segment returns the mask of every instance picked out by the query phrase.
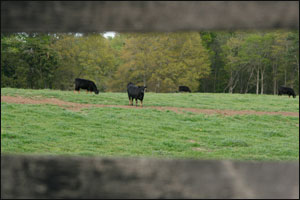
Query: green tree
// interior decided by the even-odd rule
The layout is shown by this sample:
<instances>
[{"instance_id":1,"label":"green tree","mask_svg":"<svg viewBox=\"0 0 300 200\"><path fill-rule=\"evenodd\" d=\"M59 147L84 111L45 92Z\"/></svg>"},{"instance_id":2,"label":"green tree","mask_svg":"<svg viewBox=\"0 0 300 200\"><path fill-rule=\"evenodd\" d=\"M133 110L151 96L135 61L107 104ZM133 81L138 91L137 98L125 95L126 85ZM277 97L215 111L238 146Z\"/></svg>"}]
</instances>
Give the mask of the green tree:
<instances>
[{"instance_id":1,"label":"green tree","mask_svg":"<svg viewBox=\"0 0 300 200\"><path fill-rule=\"evenodd\" d=\"M48 34L38 34L34 33L29 35L25 33L15 33L17 34L5 35L1 36L1 66L1 85L4 86L30 88L51 88L54 80L53 74L57 66L57 56L56 52L51 49L49 45L50 45L52 36Z\"/></svg>"},{"instance_id":2,"label":"green tree","mask_svg":"<svg viewBox=\"0 0 300 200\"><path fill-rule=\"evenodd\" d=\"M256 94L259 94L259 89L262 95L264 92L264 77L266 69L270 64L269 56L270 52L271 36L260 33L253 33L248 35L247 35L243 44L242 45L238 54L238 58L239 56L242 64L251 69L251 74L256 71L256 76L254 76L256 81Z\"/></svg>"},{"instance_id":3,"label":"green tree","mask_svg":"<svg viewBox=\"0 0 300 200\"><path fill-rule=\"evenodd\" d=\"M138 85L146 85L150 91L161 92L172 92L177 91L179 85L188 85L192 91L197 91L199 83L199 79L209 74L209 67L210 63L207 50L203 47L199 34L195 33L150 33L146 34L128 34L125 41L125 45L122 52L123 63L118 70L116 74L117 80L120 86L119 89L124 88L123 92L126 88L126 84L130 81L135 83Z\"/></svg>"},{"instance_id":4,"label":"green tree","mask_svg":"<svg viewBox=\"0 0 300 200\"><path fill-rule=\"evenodd\" d=\"M61 89L74 89L74 79L78 77L83 78L94 80L100 91L105 91L108 87L108 83L112 76L116 68L114 54L110 53L114 50L110 46L108 41L100 34L91 34L80 36L73 34L60 34L55 42L52 47L59 55L59 61L60 65L58 69L55 71L56 83L55 87Z\"/></svg>"}]
</instances>

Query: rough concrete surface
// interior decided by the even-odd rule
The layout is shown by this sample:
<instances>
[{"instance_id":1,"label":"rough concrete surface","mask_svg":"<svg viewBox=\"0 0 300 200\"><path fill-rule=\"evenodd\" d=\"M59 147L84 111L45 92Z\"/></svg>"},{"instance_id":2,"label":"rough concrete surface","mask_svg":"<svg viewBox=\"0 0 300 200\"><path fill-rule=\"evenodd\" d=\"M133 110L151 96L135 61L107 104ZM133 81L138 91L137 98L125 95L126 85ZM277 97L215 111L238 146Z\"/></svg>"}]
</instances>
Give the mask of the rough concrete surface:
<instances>
[{"instance_id":1,"label":"rough concrete surface","mask_svg":"<svg viewBox=\"0 0 300 200\"><path fill-rule=\"evenodd\" d=\"M111 158L89 157L65 156L53 156L1 154L1 198L226 198L274 198L278 199L295 198L299 198L299 162L252 162L201 160L187 160L132 158Z\"/></svg>"},{"instance_id":2,"label":"rough concrete surface","mask_svg":"<svg viewBox=\"0 0 300 200\"><path fill-rule=\"evenodd\" d=\"M277 28L290 29L294 29L299 28L299 1L1 1L1 32L8 32L94 32L115 31L120 32L179 31L219 30L242 29L273 29Z\"/></svg>"}]
</instances>

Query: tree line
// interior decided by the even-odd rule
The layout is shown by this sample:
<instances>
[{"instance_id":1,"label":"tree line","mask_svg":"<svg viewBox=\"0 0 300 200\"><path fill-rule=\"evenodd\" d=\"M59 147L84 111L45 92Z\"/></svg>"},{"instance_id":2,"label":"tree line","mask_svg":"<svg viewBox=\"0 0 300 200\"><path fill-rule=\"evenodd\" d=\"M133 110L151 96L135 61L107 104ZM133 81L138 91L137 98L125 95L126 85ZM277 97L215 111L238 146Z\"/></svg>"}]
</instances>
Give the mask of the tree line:
<instances>
[{"instance_id":1,"label":"tree line","mask_svg":"<svg viewBox=\"0 0 300 200\"><path fill-rule=\"evenodd\" d=\"M277 31L213 31L166 33L118 33L113 37L105 38L102 33L85 34L73 33L51 33L46 34L36 33L21 33L7 34L1 33L1 87L7 87L41 89L45 88L65 90L74 90L74 79L78 77L93 80L101 92L124 92L128 82L147 86L148 91L155 92L176 92L179 85L186 85L194 92L276 94L278 86L283 85L293 88L299 95L299 31L275 30Z\"/></svg>"}]
</instances>

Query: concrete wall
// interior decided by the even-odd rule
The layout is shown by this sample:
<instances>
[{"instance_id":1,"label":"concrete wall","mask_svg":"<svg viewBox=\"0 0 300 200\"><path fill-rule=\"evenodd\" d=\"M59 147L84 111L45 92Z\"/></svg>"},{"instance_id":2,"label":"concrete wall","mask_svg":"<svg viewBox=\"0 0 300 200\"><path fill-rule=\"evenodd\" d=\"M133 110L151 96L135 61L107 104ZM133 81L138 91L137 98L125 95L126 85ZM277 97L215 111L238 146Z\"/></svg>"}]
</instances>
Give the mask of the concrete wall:
<instances>
[{"instance_id":1,"label":"concrete wall","mask_svg":"<svg viewBox=\"0 0 300 200\"><path fill-rule=\"evenodd\" d=\"M21 31L32 32L92 32L115 31L119 32L144 31L170 31L199 30L252 29L299 28L299 1L193 1L189 2L179 1L102 1L40 1L1 1L1 31L10 32L17 32Z\"/></svg>"},{"instance_id":2,"label":"concrete wall","mask_svg":"<svg viewBox=\"0 0 300 200\"><path fill-rule=\"evenodd\" d=\"M270 198L274 199L299 198L299 162L249 162L227 161L201 160L169 160L138 158L112 158L64 156L35 156L13 155L1 154L1 198Z\"/></svg>"}]
</instances>

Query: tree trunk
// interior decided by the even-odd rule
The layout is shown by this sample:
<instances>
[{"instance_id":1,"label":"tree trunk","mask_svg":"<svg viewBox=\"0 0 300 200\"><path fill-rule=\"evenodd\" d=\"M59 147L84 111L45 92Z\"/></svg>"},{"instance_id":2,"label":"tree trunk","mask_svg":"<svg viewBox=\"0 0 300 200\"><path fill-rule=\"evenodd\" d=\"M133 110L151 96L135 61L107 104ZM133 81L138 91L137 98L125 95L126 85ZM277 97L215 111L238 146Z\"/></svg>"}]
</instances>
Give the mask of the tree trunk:
<instances>
[{"instance_id":1,"label":"tree trunk","mask_svg":"<svg viewBox=\"0 0 300 200\"><path fill-rule=\"evenodd\" d=\"M144 63L144 68L143 79L143 83L145 87L146 85L146 79L147 71L147 67Z\"/></svg>"},{"instance_id":2,"label":"tree trunk","mask_svg":"<svg viewBox=\"0 0 300 200\"><path fill-rule=\"evenodd\" d=\"M232 94L232 90L233 90L231 85L229 88L229 93Z\"/></svg>"},{"instance_id":3,"label":"tree trunk","mask_svg":"<svg viewBox=\"0 0 300 200\"><path fill-rule=\"evenodd\" d=\"M261 94L263 94L264 90L263 91L264 87L264 83L263 82L264 78L263 74L264 76L264 72L265 71L261 70Z\"/></svg>"},{"instance_id":4,"label":"tree trunk","mask_svg":"<svg viewBox=\"0 0 300 200\"><path fill-rule=\"evenodd\" d=\"M214 76L215 74L214 79L214 94L216 90L216 83L217 77L216 79L217 73L215 68L215 72Z\"/></svg>"},{"instance_id":5,"label":"tree trunk","mask_svg":"<svg viewBox=\"0 0 300 200\"><path fill-rule=\"evenodd\" d=\"M253 75L254 69L252 66L251 73L247 82L245 93L248 93L248 89L249 83Z\"/></svg>"},{"instance_id":6,"label":"tree trunk","mask_svg":"<svg viewBox=\"0 0 300 200\"><path fill-rule=\"evenodd\" d=\"M233 86L232 87L232 92L230 93L233 93L233 89L235 88L237 84L239 79L237 78Z\"/></svg>"},{"instance_id":7,"label":"tree trunk","mask_svg":"<svg viewBox=\"0 0 300 200\"><path fill-rule=\"evenodd\" d=\"M285 71L285 80L284 84L286 87L286 68Z\"/></svg>"},{"instance_id":8,"label":"tree trunk","mask_svg":"<svg viewBox=\"0 0 300 200\"><path fill-rule=\"evenodd\" d=\"M296 55L295 55L297 67L298 77L299 79L299 62Z\"/></svg>"},{"instance_id":9,"label":"tree trunk","mask_svg":"<svg viewBox=\"0 0 300 200\"><path fill-rule=\"evenodd\" d=\"M146 85L146 76L144 72L143 81L145 87Z\"/></svg>"},{"instance_id":10,"label":"tree trunk","mask_svg":"<svg viewBox=\"0 0 300 200\"><path fill-rule=\"evenodd\" d=\"M259 68L257 68L257 72L256 85L256 93L258 96L259 90Z\"/></svg>"},{"instance_id":11,"label":"tree trunk","mask_svg":"<svg viewBox=\"0 0 300 200\"><path fill-rule=\"evenodd\" d=\"M277 93L277 81L275 76L273 84L273 92L275 96Z\"/></svg>"},{"instance_id":12,"label":"tree trunk","mask_svg":"<svg viewBox=\"0 0 300 200\"><path fill-rule=\"evenodd\" d=\"M232 94L234 89L237 85L239 78L239 74L237 71L235 75L234 76L232 72L231 71L231 75L229 89L229 93L231 93Z\"/></svg>"},{"instance_id":13,"label":"tree trunk","mask_svg":"<svg viewBox=\"0 0 300 200\"><path fill-rule=\"evenodd\" d=\"M277 93L277 73L276 66L277 65L273 64L273 92L275 96Z\"/></svg>"},{"instance_id":14,"label":"tree trunk","mask_svg":"<svg viewBox=\"0 0 300 200\"><path fill-rule=\"evenodd\" d=\"M160 80L157 79L156 85L155 88L155 92L158 93L159 92L160 84Z\"/></svg>"},{"instance_id":15,"label":"tree trunk","mask_svg":"<svg viewBox=\"0 0 300 200\"><path fill-rule=\"evenodd\" d=\"M229 93L232 94L233 88L232 87L232 83L229 88Z\"/></svg>"},{"instance_id":16,"label":"tree trunk","mask_svg":"<svg viewBox=\"0 0 300 200\"><path fill-rule=\"evenodd\" d=\"M233 85L233 77L232 73L233 75L232 71L231 74L229 86L229 93L232 93L233 89L232 87Z\"/></svg>"},{"instance_id":17,"label":"tree trunk","mask_svg":"<svg viewBox=\"0 0 300 200\"><path fill-rule=\"evenodd\" d=\"M232 76L232 70L231 73L230 79L227 85L224 90L224 93L227 89L228 88L229 88L228 92L231 93L230 91L232 91L231 87L232 88L233 77Z\"/></svg>"}]
</instances>

